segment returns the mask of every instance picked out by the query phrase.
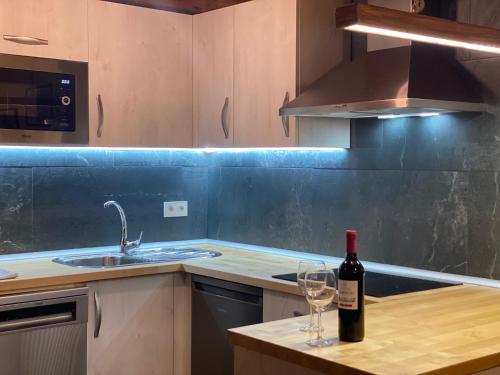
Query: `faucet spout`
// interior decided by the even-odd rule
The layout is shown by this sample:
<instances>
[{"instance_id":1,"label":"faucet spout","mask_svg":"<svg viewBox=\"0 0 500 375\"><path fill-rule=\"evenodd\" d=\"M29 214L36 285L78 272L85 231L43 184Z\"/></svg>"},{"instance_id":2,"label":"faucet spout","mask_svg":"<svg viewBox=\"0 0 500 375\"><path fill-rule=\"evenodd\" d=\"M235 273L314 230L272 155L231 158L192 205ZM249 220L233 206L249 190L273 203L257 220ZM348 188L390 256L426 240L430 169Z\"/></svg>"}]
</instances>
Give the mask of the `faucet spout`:
<instances>
[{"instance_id":1,"label":"faucet spout","mask_svg":"<svg viewBox=\"0 0 500 375\"><path fill-rule=\"evenodd\" d=\"M130 250L137 248L140 246L142 239L142 231L138 240L129 242L127 239L128 238L127 231L127 222L125 213L123 209L119 203L115 201L108 201L104 203L104 208L107 208L113 206L117 209L120 216L121 222L121 230L120 251L124 254L128 254Z\"/></svg>"}]
</instances>

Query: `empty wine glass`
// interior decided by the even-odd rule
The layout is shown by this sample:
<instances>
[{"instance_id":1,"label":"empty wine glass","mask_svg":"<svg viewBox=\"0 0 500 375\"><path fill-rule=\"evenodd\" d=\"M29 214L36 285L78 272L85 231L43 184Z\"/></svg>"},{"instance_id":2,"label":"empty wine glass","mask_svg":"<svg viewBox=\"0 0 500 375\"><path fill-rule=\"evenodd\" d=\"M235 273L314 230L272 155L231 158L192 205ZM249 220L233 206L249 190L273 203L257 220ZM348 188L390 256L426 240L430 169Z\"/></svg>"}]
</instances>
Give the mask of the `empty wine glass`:
<instances>
[{"instance_id":1,"label":"empty wine glass","mask_svg":"<svg viewBox=\"0 0 500 375\"><path fill-rule=\"evenodd\" d=\"M302 260L299 264L297 275L297 281L299 289L306 297L304 282L306 273L312 271L325 270L326 266L323 261L315 260ZM305 332L313 332L318 329L315 323L314 324L313 308L310 304L310 309L309 322L300 328L300 331Z\"/></svg>"},{"instance_id":2,"label":"empty wine glass","mask_svg":"<svg viewBox=\"0 0 500 375\"><path fill-rule=\"evenodd\" d=\"M316 338L307 341L308 346L321 347L330 346L333 344L333 340L323 338L322 333L323 329L321 320L322 314L331 304L334 298L336 290L335 287L335 276L333 270L314 270L310 272L307 272L304 279L304 286L308 303L315 309L318 315L317 333Z\"/></svg>"}]
</instances>

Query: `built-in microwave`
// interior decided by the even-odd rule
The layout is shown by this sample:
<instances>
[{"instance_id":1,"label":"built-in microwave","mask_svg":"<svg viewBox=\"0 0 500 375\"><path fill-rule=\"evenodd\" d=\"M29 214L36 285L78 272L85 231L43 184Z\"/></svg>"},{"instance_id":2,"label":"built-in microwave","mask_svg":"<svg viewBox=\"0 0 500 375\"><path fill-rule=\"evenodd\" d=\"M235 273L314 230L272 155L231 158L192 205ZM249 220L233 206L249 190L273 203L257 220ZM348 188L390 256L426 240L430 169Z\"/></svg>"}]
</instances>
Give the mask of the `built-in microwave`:
<instances>
[{"instance_id":1,"label":"built-in microwave","mask_svg":"<svg viewBox=\"0 0 500 375\"><path fill-rule=\"evenodd\" d=\"M73 62L49 59L0 54L0 144L79 144L83 145L88 144L89 137L88 116L88 64L79 62Z\"/></svg>"}]
</instances>

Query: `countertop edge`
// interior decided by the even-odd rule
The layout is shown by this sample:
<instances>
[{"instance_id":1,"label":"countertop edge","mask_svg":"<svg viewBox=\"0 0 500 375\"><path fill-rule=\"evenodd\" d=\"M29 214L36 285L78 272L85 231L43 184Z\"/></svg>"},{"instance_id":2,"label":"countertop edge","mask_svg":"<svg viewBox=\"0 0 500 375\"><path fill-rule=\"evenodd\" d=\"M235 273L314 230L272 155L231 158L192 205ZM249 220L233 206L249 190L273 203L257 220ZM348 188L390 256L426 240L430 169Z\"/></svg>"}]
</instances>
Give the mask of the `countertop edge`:
<instances>
[{"instance_id":1,"label":"countertop edge","mask_svg":"<svg viewBox=\"0 0 500 375\"><path fill-rule=\"evenodd\" d=\"M285 347L266 341L247 336L233 330L228 330L228 339L234 346L238 346L257 353L270 356L277 359L292 363L299 366L324 373L333 373L347 375L370 375L370 373L320 357L311 355L301 352L297 352Z\"/></svg>"}]
</instances>

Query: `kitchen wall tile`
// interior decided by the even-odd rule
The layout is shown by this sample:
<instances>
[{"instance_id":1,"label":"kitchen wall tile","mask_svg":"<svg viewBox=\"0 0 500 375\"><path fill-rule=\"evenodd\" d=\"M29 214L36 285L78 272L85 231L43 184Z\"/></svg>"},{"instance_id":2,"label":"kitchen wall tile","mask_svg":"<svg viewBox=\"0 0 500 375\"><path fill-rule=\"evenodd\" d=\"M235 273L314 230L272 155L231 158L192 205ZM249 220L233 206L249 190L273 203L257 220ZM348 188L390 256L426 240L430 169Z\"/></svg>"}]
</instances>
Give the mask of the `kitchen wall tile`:
<instances>
[{"instance_id":1,"label":"kitchen wall tile","mask_svg":"<svg viewBox=\"0 0 500 375\"><path fill-rule=\"evenodd\" d=\"M466 209L467 187L467 175L456 172L446 172L350 171L339 171L317 170L313 176L313 245L315 252L343 257L345 244L344 231L350 228L358 229L360 236L359 245L362 258L373 261L443 271L451 270L455 273L467 273L467 213Z\"/></svg>"},{"instance_id":2,"label":"kitchen wall tile","mask_svg":"<svg viewBox=\"0 0 500 375\"><path fill-rule=\"evenodd\" d=\"M193 166L198 167L207 166L207 156L203 151L197 150L153 150L113 150L114 166L144 166L148 167L163 166Z\"/></svg>"},{"instance_id":3,"label":"kitchen wall tile","mask_svg":"<svg viewBox=\"0 0 500 375\"><path fill-rule=\"evenodd\" d=\"M265 246L286 248L300 250L308 250L311 242L312 199L311 180L311 171L307 169L275 169L253 168L216 168L211 170L211 185L213 189L210 196L208 227L208 233L210 238L226 240Z\"/></svg>"},{"instance_id":4,"label":"kitchen wall tile","mask_svg":"<svg viewBox=\"0 0 500 375\"><path fill-rule=\"evenodd\" d=\"M491 278L500 279L500 259L499 255L500 245L500 225L499 172L475 172L470 174L469 192L467 204L468 210L468 232L469 242L468 265L471 274Z\"/></svg>"},{"instance_id":5,"label":"kitchen wall tile","mask_svg":"<svg viewBox=\"0 0 500 375\"><path fill-rule=\"evenodd\" d=\"M113 151L102 149L93 149L82 147L67 148L47 147L0 147L0 167L43 167L58 166L91 167L104 167L113 165Z\"/></svg>"},{"instance_id":6,"label":"kitchen wall tile","mask_svg":"<svg viewBox=\"0 0 500 375\"><path fill-rule=\"evenodd\" d=\"M34 245L37 250L48 250L72 247L86 247L119 243L120 235L120 220L114 208L103 209L103 203L108 200L116 200L122 205L127 215L130 239L138 238L140 230L144 231L143 242L200 238L206 237L207 197L207 173L205 168L159 167L80 168L65 168L34 168ZM185 218L163 219L163 202L171 200L189 200L189 216Z\"/></svg>"},{"instance_id":7,"label":"kitchen wall tile","mask_svg":"<svg viewBox=\"0 0 500 375\"><path fill-rule=\"evenodd\" d=\"M30 168L0 168L0 254L7 253L15 253L29 251L32 245L32 174Z\"/></svg>"}]
</instances>

